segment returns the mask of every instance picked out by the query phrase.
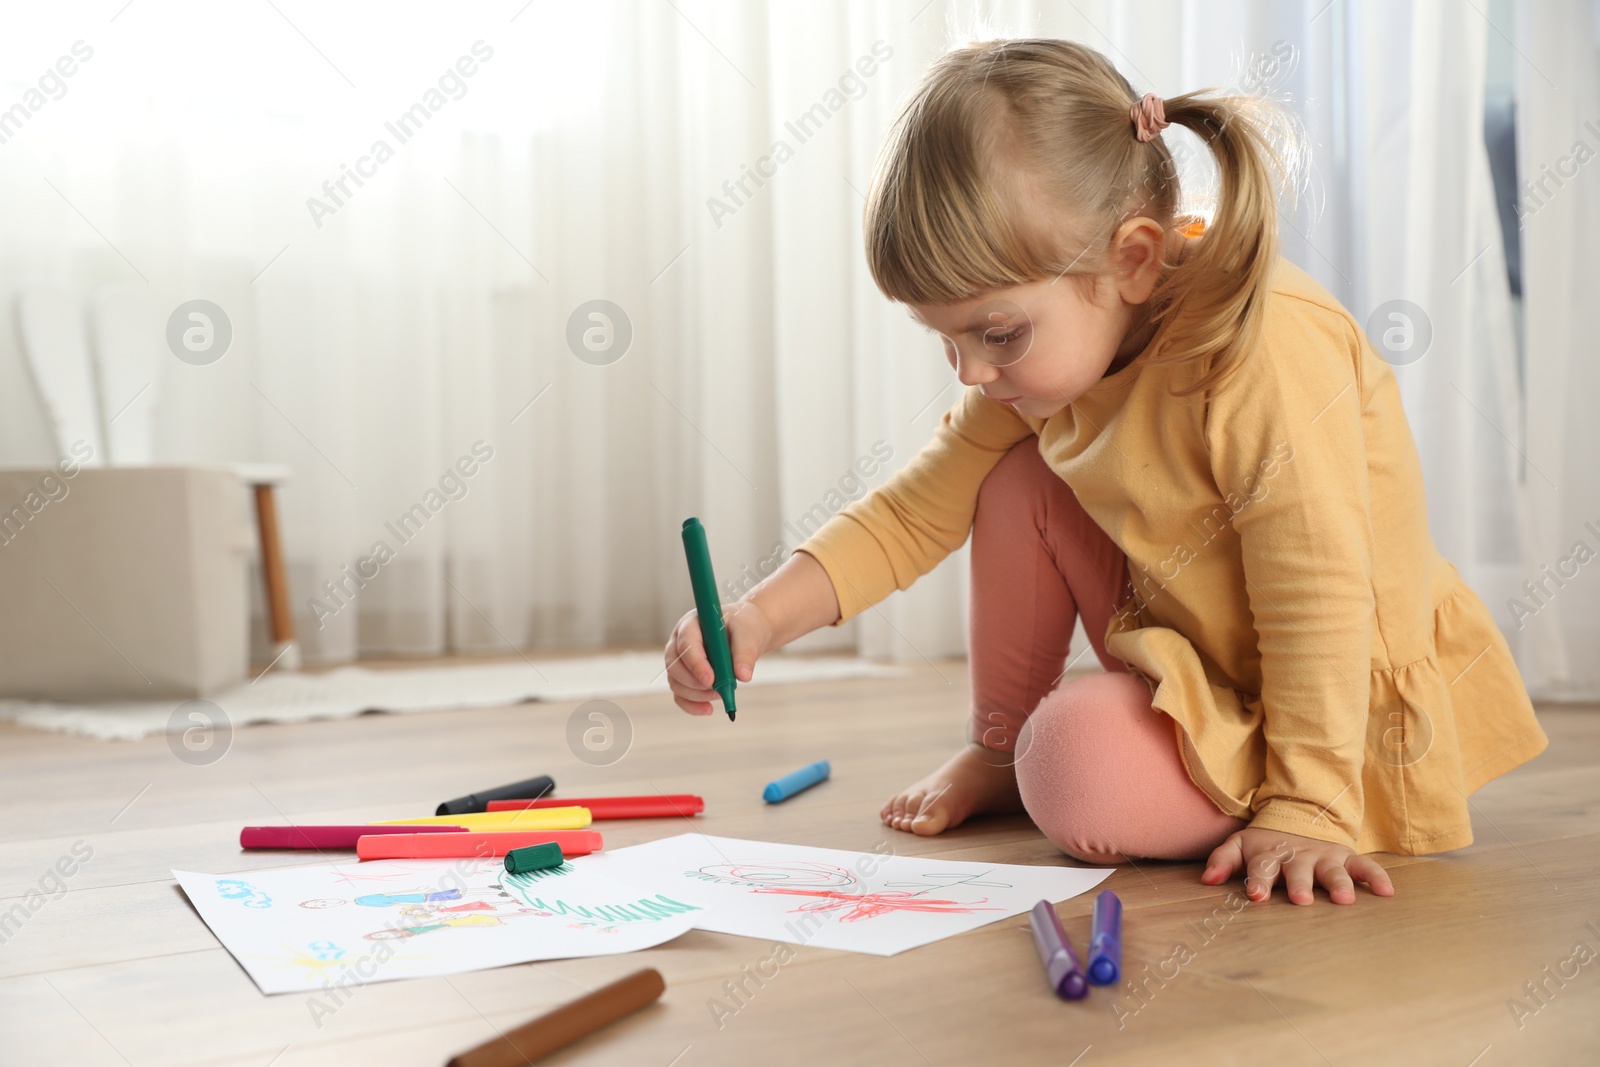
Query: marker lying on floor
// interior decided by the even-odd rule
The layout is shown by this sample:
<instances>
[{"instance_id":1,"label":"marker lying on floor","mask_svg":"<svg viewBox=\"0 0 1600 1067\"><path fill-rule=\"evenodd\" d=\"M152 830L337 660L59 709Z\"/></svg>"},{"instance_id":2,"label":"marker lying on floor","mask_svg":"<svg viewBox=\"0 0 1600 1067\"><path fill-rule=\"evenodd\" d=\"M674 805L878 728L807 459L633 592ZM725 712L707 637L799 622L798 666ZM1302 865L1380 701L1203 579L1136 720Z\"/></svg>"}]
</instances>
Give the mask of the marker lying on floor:
<instances>
[{"instance_id":1,"label":"marker lying on floor","mask_svg":"<svg viewBox=\"0 0 1600 1067\"><path fill-rule=\"evenodd\" d=\"M655 968L645 968L592 992L452 1058L446 1067L523 1067L570 1043L654 1002L665 990L664 980Z\"/></svg>"},{"instance_id":2,"label":"marker lying on floor","mask_svg":"<svg viewBox=\"0 0 1600 1067\"><path fill-rule=\"evenodd\" d=\"M376 821L376 825L390 826L399 825L457 825L479 831L501 830L578 829L591 825L592 817L588 809L577 806L564 806L531 810L517 810L444 816L420 817L409 819Z\"/></svg>"},{"instance_id":3,"label":"marker lying on floor","mask_svg":"<svg viewBox=\"0 0 1600 1067\"><path fill-rule=\"evenodd\" d=\"M600 832L589 830L540 830L536 831L472 832L452 834L422 833L388 833L361 836L357 841L356 850L359 859L468 858L504 857L510 850L551 842L558 844L565 857L585 855L603 849L603 840Z\"/></svg>"},{"instance_id":4,"label":"marker lying on floor","mask_svg":"<svg viewBox=\"0 0 1600 1067\"><path fill-rule=\"evenodd\" d=\"M785 800L806 789L827 779L831 773L831 766L827 760L822 760L784 776L766 785L763 792L763 799L769 803L777 803Z\"/></svg>"},{"instance_id":5,"label":"marker lying on floor","mask_svg":"<svg viewBox=\"0 0 1600 1067\"><path fill-rule=\"evenodd\" d=\"M240 847L246 849L354 849L360 836L396 833L465 833L467 828L457 825L436 825L405 827L364 824L351 825L249 826L242 828L240 834Z\"/></svg>"},{"instance_id":6,"label":"marker lying on floor","mask_svg":"<svg viewBox=\"0 0 1600 1067\"><path fill-rule=\"evenodd\" d=\"M1122 906L1120 900L1112 890L1103 890L1096 898L1093 909L1088 971L1090 981L1095 984L1104 985L1116 982L1120 971L1120 953Z\"/></svg>"},{"instance_id":7,"label":"marker lying on floor","mask_svg":"<svg viewBox=\"0 0 1600 1067\"><path fill-rule=\"evenodd\" d=\"M489 803L489 813L530 809L546 809L562 805L570 805L588 808L594 820L633 818L688 816L704 811L704 801L700 796L686 794L672 795L658 795L578 798L548 798L536 800L497 800Z\"/></svg>"},{"instance_id":8,"label":"marker lying on floor","mask_svg":"<svg viewBox=\"0 0 1600 1067\"><path fill-rule=\"evenodd\" d=\"M555 786L554 780L545 774L532 779L483 791L463 797L441 803L436 810L436 815L442 816L485 812L488 801L499 799L542 797L554 792Z\"/></svg>"},{"instance_id":9,"label":"marker lying on floor","mask_svg":"<svg viewBox=\"0 0 1600 1067\"><path fill-rule=\"evenodd\" d=\"M1040 900L1030 912L1030 924L1039 954L1052 990L1062 999L1081 999L1088 994L1088 984L1080 962L1070 943L1053 906L1048 900Z\"/></svg>"}]
</instances>

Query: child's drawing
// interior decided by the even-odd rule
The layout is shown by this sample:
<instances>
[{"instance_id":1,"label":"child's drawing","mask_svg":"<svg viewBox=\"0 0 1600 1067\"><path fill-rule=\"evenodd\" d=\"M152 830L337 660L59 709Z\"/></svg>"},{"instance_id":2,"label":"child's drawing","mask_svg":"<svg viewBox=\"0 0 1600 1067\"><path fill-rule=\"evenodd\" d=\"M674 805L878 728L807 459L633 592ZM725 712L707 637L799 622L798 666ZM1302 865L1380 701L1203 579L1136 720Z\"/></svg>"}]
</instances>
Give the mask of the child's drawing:
<instances>
[{"instance_id":1,"label":"child's drawing","mask_svg":"<svg viewBox=\"0 0 1600 1067\"><path fill-rule=\"evenodd\" d=\"M243 880L233 879L216 879L215 884L218 895L227 899L239 901L246 907L257 908L269 908L272 904L272 898Z\"/></svg>"},{"instance_id":2,"label":"child's drawing","mask_svg":"<svg viewBox=\"0 0 1600 1067\"><path fill-rule=\"evenodd\" d=\"M809 898L793 911L836 913L840 921L849 922L901 911L966 914L971 912L1000 909L982 906L987 898L965 901L934 899L900 890L877 892L868 892L856 877L842 867L822 863L765 862L746 864L719 864L701 868L698 872L685 872L708 880L751 887L752 892ZM977 876L937 873L933 876L954 885L965 884L1010 888L1009 883L987 883L976 880ZM929 883L921 892L925 893L938 886ZM891 883L895 886L916 885L920 883Z\"/></svg>"},{"instance_id":3,"label":"child's drawing","mask_svg":"<svg viewBox=\"0 0 1600 1067\"><path fill-rule=\"evenodd\" d=\"M394 864L404 870L404 879L385 879L379 891L351 890L341 871L327 864L249 872L248 879L173 872L204 920L265 993L308 991L409 977L434 976L538 960L614 954L654 946L690 929L696 906L573 864L530 874L507 875L502 866L479 862L410 860ZM383 878L388 860L360 864L366 877Z\"/></svg>"},{"instance_id":4,"label":"child's drawing","mask_svg":"<svg viewBox=\"0 0 1600 1067\"><path fill-rule=\"evenodd\" d=\"M499 886L493 884L481 890L463 890L459 888L432 890L425 887L405 892L367 894L354 898L354 904L364 907L383 908L399 905L428 904L443 901L459 901L465 896L496 896L503 899L509 897ZM343 898L317 898L299 903L302 908L321 909L341 906L350 902Z\"/></svg>"},{"instance_id":5,"label":"child's drawing","mask_svg":"<svg viewBox=\"0 0 1600 1067\"><path fill-rule=\"evenodd\" d=\"M701 868L700 873L705 879L758 887L781 886L792 888L827 889L841 888L855 884L856 879L844 868L829 864L806 862L788 862L769 861L750 864L722 863Z\"/></svg>"},{"instance_id":6,"label":"child's drawing","mask_svg":"<svg viewBox=\"0 0 1600 1067\"><path fill-rule=\"evenodd\" d=\"M671 898L690 902L705 909L693 921L704 929L805 945L890 955L1027 911L1041 898L1058 901L1093 889L1110 871L946 861L685 834L647 844L594 855L594 867L617 878L662 888Z\"/></svg>"},{"instance_id":7,"label":"child's drawing","mask_svg":"<svg viewBox=\"0 0 1600 1067\"><path fill-rule=\"evenodd\" d=\"M510 874L498 862L451 860L370 861L360 864L360 879L332 864L254 871L245 878L173 872L205 921L265 993L311 991L407 977L436 976L530 961L623 953L658 945L691 928L833 949L888 956L1022 913L1042 898L1056 902L1094 889L1110 870L959 862L685 834L643 845L596 853L547 870Z\"/></svg>"}]
</instances>

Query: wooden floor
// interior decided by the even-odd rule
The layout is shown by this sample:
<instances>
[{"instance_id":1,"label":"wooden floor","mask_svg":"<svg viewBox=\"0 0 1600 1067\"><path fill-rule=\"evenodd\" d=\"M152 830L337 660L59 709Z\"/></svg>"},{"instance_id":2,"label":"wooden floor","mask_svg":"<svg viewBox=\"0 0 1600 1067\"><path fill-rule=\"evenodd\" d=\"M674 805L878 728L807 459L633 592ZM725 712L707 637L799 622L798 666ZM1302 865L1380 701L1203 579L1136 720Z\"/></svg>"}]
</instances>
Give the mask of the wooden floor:
<instances>
[{"instance_id":1,"label":"wooden floor","mask_svg":"<svg viewBox=\"0 0 1600 1067\"><path fill-rule=\"evenodd\" d=\"M696 931L639 955L518 966L439 979L373 983L317 1026L302 995L263 996L187 904L168 869L228 872L305 862L285 853L240 853L236 833L246 823L358 821L429 813L441 798L547 771L565 793L702 792L708 811L694 823L708 833L869 851L886 841L895 853L1048 865L1065 861L1023 817L983 820L932 840L885 830L875 815L885 795L930 769L964 738L965 663L917 667L911 677L744 690L738 723L685 717L663 696L620 700L636 731L631 752L610 768L591 768L568 752L563 729L572 705L556 704L242 728L221 761L201 768L177 760L161 736L134 743L96 741L0 725L5 806L0 828L0 909L3 913L81 840L94 854L50 900L0 946L0 1063L12 1065L434 1065L545 1009L645 964L660 969L668 988L660 1003L543 1061L550 1064L706 1065L1207 1064L1528 1064L1596 1062L1600 1034L1600 708L1542 707L1549 751L1473 796L1475 845L1444 857L1391 859L1396 897L1296 908L1278 891L1270 904L1228 907L1237 887L1202 887L1196 864L1126 864L1106 882L1125 902L1125 973L1140 989L1096 989L1085 1002L1060 1003L1047 992L1024 915L888 959L804 947L718 1029L709 1006L727 981L772 952L768 943ZM833 762L831 781L780 807L761 803L759 787L776 775L824 756ZM684 831L682 822L607 823L610 848ZM1085 939L1091 896L1060 907L1070 935Z\"/></svg>"}]
</instances>

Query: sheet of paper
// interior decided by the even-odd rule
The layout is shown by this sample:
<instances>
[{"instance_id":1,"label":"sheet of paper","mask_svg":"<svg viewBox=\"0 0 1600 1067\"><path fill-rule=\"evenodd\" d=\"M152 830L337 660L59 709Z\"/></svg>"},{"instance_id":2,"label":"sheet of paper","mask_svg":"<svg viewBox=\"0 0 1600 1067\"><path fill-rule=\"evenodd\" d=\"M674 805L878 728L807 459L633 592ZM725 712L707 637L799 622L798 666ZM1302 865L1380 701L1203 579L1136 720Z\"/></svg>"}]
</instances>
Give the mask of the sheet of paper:
<instances>
[{"instance_id":1,"label":"sheet of paper","mask_svg":"<svg viewBox=\"0 0 1600 1067\"><path fill-rule=\"evenodd\" d=\"M410 977L436 976L539 960L626 953L663 943L690 929L700 906L644 886L629 884L581 864L584 857L550 871L508 875L501 859L464 859L355 861L217 875L172 871L207 925L265 994L321 990Z\"/></svg>"},{"instance_id":2,"label":"sheet of paper","mask_svg":"<svg viewBox=\"0 0 1600 1067\"><path fill-rule=\"evenodd\" d=\"M1056 902L1093 890L1113 871L1109 868L1048 867L929 859L771 843L695 834L686 834L594 855L589 869L652 888L668 898L700 906L689 918L697 928L782 942L888 956L1027 911L1042 898Z\"/></svg>"}]
</instances>

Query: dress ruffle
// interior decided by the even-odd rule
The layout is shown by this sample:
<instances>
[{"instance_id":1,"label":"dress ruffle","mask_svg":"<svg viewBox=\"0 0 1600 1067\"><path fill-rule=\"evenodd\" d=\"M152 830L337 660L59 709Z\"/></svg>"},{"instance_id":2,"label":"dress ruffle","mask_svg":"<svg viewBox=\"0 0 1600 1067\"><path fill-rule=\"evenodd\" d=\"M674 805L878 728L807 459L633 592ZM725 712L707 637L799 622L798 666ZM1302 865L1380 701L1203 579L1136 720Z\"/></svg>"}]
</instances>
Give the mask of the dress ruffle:
<instances>
[{"instance_id":1,"label":"dress ruffle","mask_svg":"<svg viewBox=\"0 0 1600 1067\"><path fill-rule=\"evenodd\" d=\"M1548 746L1507 644L1484 603L1457 573L1450 591L1434 610L1434 647L1427 656L1407 664L1371 670L1364 760L1361 783L1363 819L1355 847L1358 852L1435 853L1464 847L1473 841L1468 797L1481 785L1538 755ZM1173 719L1183 763L1192 780L1225 814L1248 820L1254 815L1256 795L1266 777L1266 745L1261 697L1214 680L1190 640L1170 627L1140 625L1136 614L1113 616L1105 637L1106 648L1151 685L1152 705Z\"/></svg>"}]
</instances>

